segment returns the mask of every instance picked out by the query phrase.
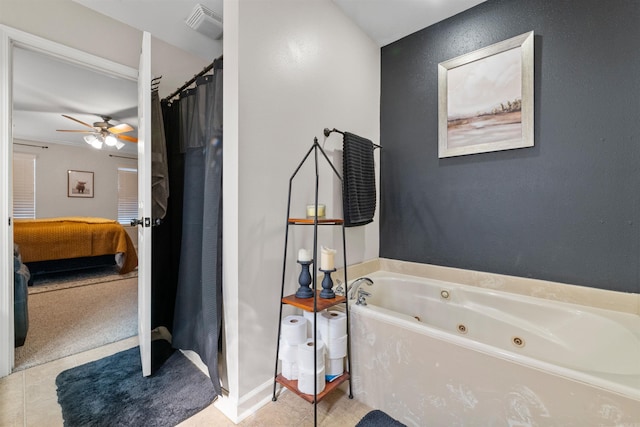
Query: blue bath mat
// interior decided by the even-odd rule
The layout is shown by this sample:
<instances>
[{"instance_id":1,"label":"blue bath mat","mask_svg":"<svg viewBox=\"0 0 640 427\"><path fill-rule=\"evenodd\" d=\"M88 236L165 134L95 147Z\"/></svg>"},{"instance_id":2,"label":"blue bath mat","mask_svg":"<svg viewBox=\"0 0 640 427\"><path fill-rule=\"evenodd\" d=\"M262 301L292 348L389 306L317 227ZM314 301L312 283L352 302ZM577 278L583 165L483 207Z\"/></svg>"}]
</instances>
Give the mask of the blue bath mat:
<instances>
[{"instance_id":1,"label":"blue bath mat","mask_svg":"<svg viewBox=\"0 0 640 427\"><path fill-rule=\"evenodd\" d=\"M379 410L373 410L366 414L358 423L355 427L405 427L407 426L394 419L385 413Z\"/></svg>"},{"instance_id":2,"label":"blue bath mat","mask_svg":"<svg viewBox=\"0 0 640 427\"><path fill-rule=\"evenodd\" d=\"M149 427L171 427L176 425L205 408L215 399L215 393L211 380L194 365L179 351L174 352L164 364L151 377L143 377L138 346L114 355L67 370L59 374L56 380L58 399L66 427L142 426Z\"/></svg>"}]
</instances>

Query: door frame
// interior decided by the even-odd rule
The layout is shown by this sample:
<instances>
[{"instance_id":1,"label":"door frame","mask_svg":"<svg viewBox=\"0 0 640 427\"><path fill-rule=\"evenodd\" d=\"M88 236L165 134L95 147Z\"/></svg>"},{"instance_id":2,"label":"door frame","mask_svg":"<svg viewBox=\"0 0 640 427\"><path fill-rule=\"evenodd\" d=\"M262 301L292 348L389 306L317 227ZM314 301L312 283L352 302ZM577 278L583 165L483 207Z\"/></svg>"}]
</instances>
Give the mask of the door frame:
<instances>
[{"instance_id":1,"label":"door frame","mask_svg":"<svg viewBox=\"0 0 640 427\"><path fill-rule=\"evenodd\" d=\"M138 332L142 371L143 376L151 376L151 283L152 239L151 225L152 213L152 187L151 178L152 172L151 87L151 34L145 31L143 33L138 74L138 193L138 217L143 221L138 226L138 253L139 257L138 276Z\"/></svg>"},{"instance_id":2,"label":"door frame","mask_svg":"<svg viewBox=\"0 0 640 427\"><path fill-rule=\"evenodd\" d=\"M12 120L13 98L12 90L13 46L38 52L105 74L134 81L138 81L138 70L89 53L0 24L0 378L11 374L14 364L14 291L13 268L12 171L13 146L12 135Z\"/></svg>"}]
</instances>

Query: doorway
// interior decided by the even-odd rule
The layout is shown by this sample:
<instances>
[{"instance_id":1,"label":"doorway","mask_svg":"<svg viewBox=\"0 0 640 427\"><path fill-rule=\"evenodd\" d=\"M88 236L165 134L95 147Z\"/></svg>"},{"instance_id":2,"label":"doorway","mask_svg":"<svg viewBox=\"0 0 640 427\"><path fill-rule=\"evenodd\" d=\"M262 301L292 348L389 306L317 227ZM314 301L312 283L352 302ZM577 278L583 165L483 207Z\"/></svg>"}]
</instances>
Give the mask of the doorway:
<instances>
[{"instance_id":1,"label":"doorway","mask_svg":"<svg viewBox=\"0 0 640 427\"><path fill-rule=\"evenodd\" d=\"M0 203L0 212L4 218L12 218L12 205L13 198L11 173L12 169L14 122L22 118L14 110L12 91L13 87L13 60L17 49L21 49L25 52L33 52L46 56L51 60L72 65L111 79L122 79L136 85L138 74L137 70L73 49L0 25L0 33L7 36L0 46L0 57L4 58L0 73L0 102L4 110L0 122L0 150L2 154L2 172L0 176L0 194L4 194ZM8 227L0 227L0 271L0 293L3 297L0 306L3 321L0 330L0 377L8 375L12 370L14 363L13 287L13 229L10 222ZM40 68L40 78L44 78L46 71ZM100 113L98 110L89 113Z\"/></svg>"}]
</instances>

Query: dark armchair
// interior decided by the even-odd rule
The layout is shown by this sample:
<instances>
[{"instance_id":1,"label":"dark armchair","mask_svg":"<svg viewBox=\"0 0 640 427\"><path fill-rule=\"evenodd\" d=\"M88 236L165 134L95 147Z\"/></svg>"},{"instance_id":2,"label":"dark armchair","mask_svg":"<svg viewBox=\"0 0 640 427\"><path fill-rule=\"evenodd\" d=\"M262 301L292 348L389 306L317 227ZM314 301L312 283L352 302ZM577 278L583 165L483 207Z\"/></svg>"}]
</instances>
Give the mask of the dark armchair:
<instances>
[{"instance_id":1,"label":"dark armchair","mask_svg":"<svg viewBox=\"0 0 640 427\"><path fill-rule=\"evenodd\" d=\"M14 244L14 314L15 336L15 348L24 345L29 325L28 308L28 283L30 276L27 266L22 263L18 246Z\"/></svg>"}]
</instances>

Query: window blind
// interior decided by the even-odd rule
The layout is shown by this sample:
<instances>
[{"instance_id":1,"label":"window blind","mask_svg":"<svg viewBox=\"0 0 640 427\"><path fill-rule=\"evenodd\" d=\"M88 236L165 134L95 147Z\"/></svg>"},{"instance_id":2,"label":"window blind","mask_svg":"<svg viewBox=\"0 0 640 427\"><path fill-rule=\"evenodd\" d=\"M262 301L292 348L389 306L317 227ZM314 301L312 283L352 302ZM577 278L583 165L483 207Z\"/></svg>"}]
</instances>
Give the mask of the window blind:
<instances>
[{"instance_id":1,"label":"window blind","mask_svg":"<svg viewBox=\"0 0 640 427\"><path fill-rule=\"evenodd\" d=\"M118 168L118 222L124 225L129 225L132 219L137 218L138 210L138 188L137 169L133 168Z\"/></svg>"},{"instance_id":2,"label":"window blind","mask_svg":"<svg viewBox=\"0 0 640 427\"><path fill-rule=\"evenodd\" d=\"M35 218L35 175L36 171L35 167L36 157L34 154L24 153L17 153L13 152L13 218Z\"/></svg>"}]
</instances>

